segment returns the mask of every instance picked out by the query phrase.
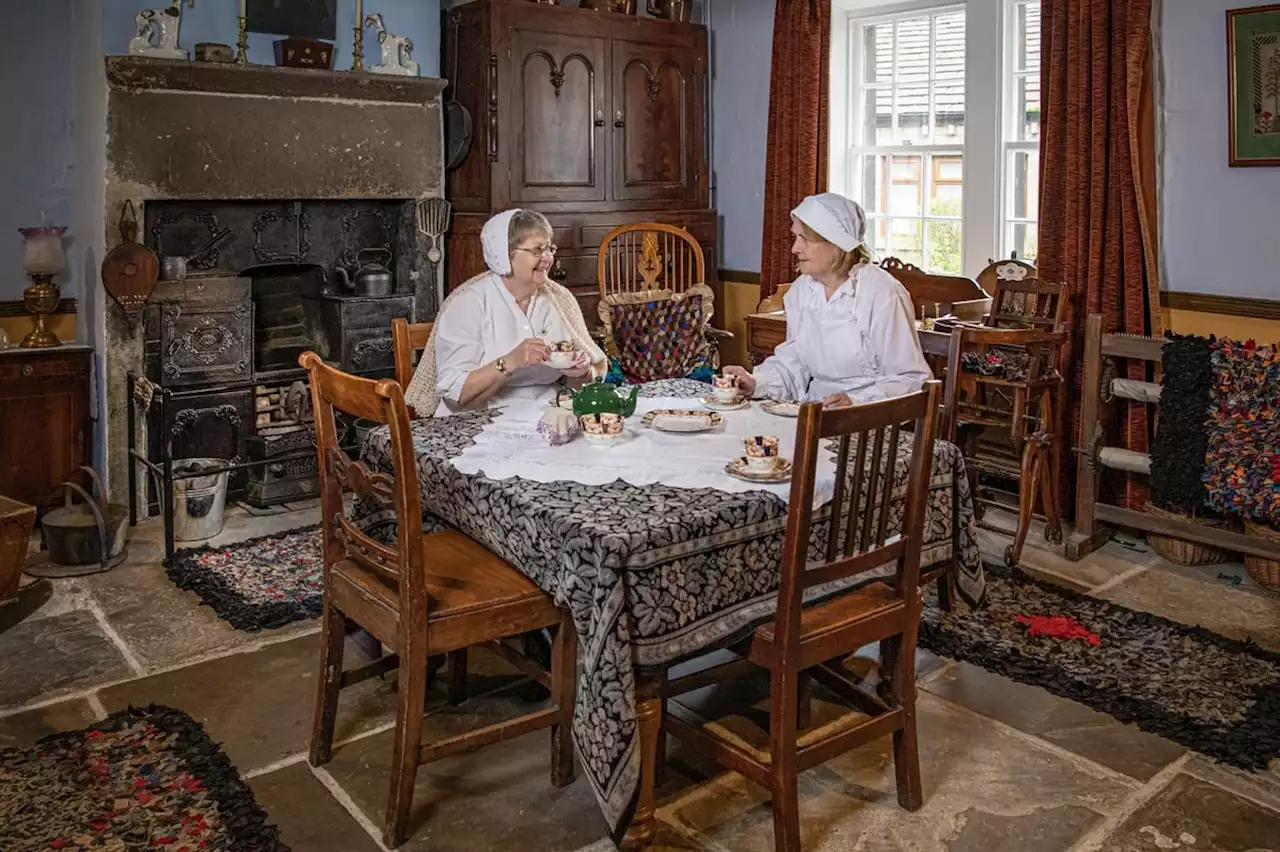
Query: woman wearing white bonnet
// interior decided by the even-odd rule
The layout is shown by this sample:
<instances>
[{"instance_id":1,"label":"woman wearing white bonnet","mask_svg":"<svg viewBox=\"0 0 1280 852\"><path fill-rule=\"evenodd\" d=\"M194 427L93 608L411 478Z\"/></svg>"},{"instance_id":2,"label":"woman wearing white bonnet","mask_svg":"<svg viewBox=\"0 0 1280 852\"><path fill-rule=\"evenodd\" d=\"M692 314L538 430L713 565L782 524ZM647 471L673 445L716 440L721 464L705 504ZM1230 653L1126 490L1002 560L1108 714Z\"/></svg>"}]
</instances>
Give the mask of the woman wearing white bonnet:
<instances>
[{"instance_id":1,"label":"woman wearing white bonnet","mask_svg":"<svg viewBox=\"0 0 1280 852\"><path fill-rule=\"evenodd\" d=\"M450 294L438 311L431 337L404 397L418 416L442 416L506 399L551 397L551 388L562 376L578 382L604 374L607 364L604 353L591 339L575 296L547 276L556 252L548 219L533 210L514 209L495 215L482 227L481 238L487 271L468 280ZM550 353L548 341L571 340L577 345L574 366L562 371L545 365Z\"/></svg>"},{"instance_id":2,"label":"woman wearing white bonnet","mask_svg":"<svg viewBox=\"0 0 1280 852\"><path fill-rule=\"evenodd\" d=\"M787 339L753 373L736 366L725 367L723 372L736 378L739 387L750 396L792 401L820 401L833 406L877 401L918 391L933 376L919 346L910 296L896 279L872 262L864 246L866 221L858 204L834 192L806 197L792 212L793 249L800 275L783 298L787 321Z\"/></svg>"}]
</instances>

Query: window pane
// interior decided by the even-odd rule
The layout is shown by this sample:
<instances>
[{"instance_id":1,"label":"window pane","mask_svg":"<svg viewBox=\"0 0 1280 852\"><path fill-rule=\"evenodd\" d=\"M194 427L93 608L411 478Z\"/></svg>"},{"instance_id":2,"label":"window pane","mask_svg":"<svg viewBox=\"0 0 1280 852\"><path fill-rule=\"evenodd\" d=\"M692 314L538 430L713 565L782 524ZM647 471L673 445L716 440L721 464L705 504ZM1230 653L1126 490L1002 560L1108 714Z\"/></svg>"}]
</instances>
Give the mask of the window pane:
<instances>
[{"instance_id":1,"label":"window pane","mask_svg":"<svg viewBox=\"0 0 1280 852\"><path fill-rule=\"evenodd\" d=\"M936 273L961 274L962 228L959 222L930 220L926 222L929 252L929 259L926 270Z\"/></svg>"},{"instance_id":2,"label":"window pane","mask_svg":"<svg viewBox=\"0 0 1280 852\"><path fill-rule=\"evenodd\" d=\"M963 157L959 155L936 155L931 157L932 173L928 214L936 216L949 216L960 217L962 208L963 168Z\"/></svg>"},{"instance_id":3,"label":"window pane","mask_svg":"<svg viewBox=\"0 0 1280 852\"><path fill-rule=\"evenodd\" d=\"M964 139L965 82L965 17L962 11L937 16L934 20L934 67L933 71L934 91L933 110L934 144L960 144Z\"/></svg>"},{"instance_id":4,"label":"window pane","mask_svg":"<svg viewBox=\"0 0 1280 852\"><path fill-rule=\"evenodd\" d=\"M890 213L898 215L913 215L918 216L923 213L923 192L922 157L910 155L896 155L891 158L888 207Z\"/></svg>"},{"instance_id":5,"label":"window pane","mask_svg":"<svg viewBox=\"0 0 1280 852\"><path fill-rule=\"evenodd\" d=\"M891 223L892 227L892 241L886 253L901 260L923 268L923 224L921 220L915 219L892 219Z\"/></svg>"},{"instance_id":6,"label":"window pane","mask_svg":"<svg viewBox=\"0 0 1280 852\"><path fill-rule=\"evenodd\" d=\"M1008 226L1007 241L1004 254L1028 261L1034 261L1038 258L1037 225L1028 223L1015 223Z\"/></svg>"},{"instance_id":7,"label":"window pane","mask_svg":"<svg viewBox=\"0 0 1280 852\"><path fill-rule=\"evenodd\" d=\"M1038 75L1040 64L1040 2L1018 4L1015 10L1015 45L1014 70L1031 72Z\"/></svg>"},{"instance_id":8,"label":"window pane","mask_svg":"<svg viewBox=\"0 0 1280 852\"><path fill-rule=\"evenodd\" d=\"M1034 141L1039 139L1040 119L1040 87L1038 77L1018 77L1013 80L1013 141Z\"/></svg>"},{"instance_id":9,"label":"window pane","mask_svg":"<svg viewBox=\"0 0 1280 852\"><path fill-rule=\"evenodd\" d=\"M888 241L887 237L889 224L887 218L869 217L866 241L867 247L874 256L881 257L888 255L887 247Z\"/></svg>"},{"instance_id":10,"label":"window pane","mask_svg":"<svg viewBox=\"0 0 1280 852\"><path fill-rule=\"evenodd\" d=\"M863 114L863 123L862 144L872 146L893 144L892 113L892 91L888 87L879 89L866 90Z\"/></svg>"},{"instance_id":11,"label":"window pane","mask_svg":"<svg viewBox=\"0 0 1280 852\"><path fill-rule=\"evenodd\" d=\"M1007 155L1006 191L1005 219L1036 219L1038 214L1039 151L1011 151Z\"/></svg>"},{"instance_id":12,"label":"window pane","mask_svg":"<svg viewBox=\"0 0 1280 852\"><path fill-rule=\"evenodd\" d=\"M892 82L893 36L893 24L879 24L865 27L863 31L863 47L864 57L863 84L886 83Z\"/></svg>"},{"instance_id":13,"label":"window pane","mask_svg":"<svg viewBox=\"0 0 1280 852\"><path fill-rule=\"evenodd\" d=\"M861 195L860 202L867 214L887 212L888 202L886 172L887 158L879 155L862 155L861 160Z\"/></svg>"},{"instance_id":14,"label":"window pane","mask_svg":"<svg viewBox=\"0 0 1280 852\"><path fill-rule=\"evenodd\" d=\"M928 15L897 22L897 42L894 56L897 72L896 78L897 114L895 143L921 144L928 140L929 119L931 19Z\"/></svg>"}]
</instances>

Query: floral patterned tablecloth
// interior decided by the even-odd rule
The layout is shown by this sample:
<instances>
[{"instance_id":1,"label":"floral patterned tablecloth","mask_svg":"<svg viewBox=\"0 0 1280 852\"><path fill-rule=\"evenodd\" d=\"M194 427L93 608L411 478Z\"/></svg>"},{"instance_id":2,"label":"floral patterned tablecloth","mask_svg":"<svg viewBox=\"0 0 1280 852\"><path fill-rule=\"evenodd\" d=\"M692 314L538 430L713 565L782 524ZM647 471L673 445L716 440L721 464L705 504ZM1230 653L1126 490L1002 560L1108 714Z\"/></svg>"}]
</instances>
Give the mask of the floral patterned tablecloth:
<instances>
[{"instance_id":1,"label":"floral patterned tablecloth","mask_svg":"<svg viewBox=\"0 0 1280 852\"><path fill-rule=\"evenodd\" d=\"M458 473L450 464L495 415L491 410L413 422L412 427L426 525L447 524L478 540L522 571L572 613L580 637L578 698L573 729L578 753L615 839L624 833L634 810L640 772L640 753L636 722L635 668L662 667L729 643L772 614L778 581L785 516L784 502L768 492L729 493L709 488L638 487L619 482L603 486L491 479ZM975 519L963 460L954 444L936 443L922 559L923 568L951 561L960 593L972 604L981 599L985 589ZM640 391L645 396L705 396L709 386L687 380L652 382ZM365 462L390 471L389 435L385 427L369 432L364 447ZM395 518L357 506L360 525L380 537L388 535ZM895 466L898 482L906 482L910 443L903 443ZM813 525L814 542L825 536L825 521ZM900 508L890 523L900 525Z\"/></svg>"}]
</instances>

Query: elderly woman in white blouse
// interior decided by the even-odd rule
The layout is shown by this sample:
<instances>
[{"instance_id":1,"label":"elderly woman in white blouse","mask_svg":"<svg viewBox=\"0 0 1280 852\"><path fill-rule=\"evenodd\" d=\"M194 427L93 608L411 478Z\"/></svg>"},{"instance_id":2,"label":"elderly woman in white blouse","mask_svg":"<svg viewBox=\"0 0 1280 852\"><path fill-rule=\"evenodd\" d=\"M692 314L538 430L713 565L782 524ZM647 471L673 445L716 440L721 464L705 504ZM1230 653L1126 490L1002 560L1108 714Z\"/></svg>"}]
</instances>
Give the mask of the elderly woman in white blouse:
<instances>
[{"instance_id":1,"label":"elderly woman in white blouse","mask_svg":"<svg viewBox=\"0 0 1280 852\"><path fill-rule=\"evenodd\" d=\"M564 376L576 383L604 374L607 364L605 355L589 336L577 299L565 288L547 278L556 250L549 221L536 211L519 209L496 214L482 227L481 242L488 271L468 280L452 292L438 311L432 334L405 396L418 416L443 416L509 399L551 397L551 387ZM561 371L545 364L550 354L549 341L572 340L577 348L572 367Z\"/></svg>"},{"instance_id":2,"label":"elderly woman in white blouse","mask_svg":"<svg viewBox=\"0 0 1280 852\"><path fill-rule=\"evenodd\" d=\"M891 275L873 263L864 246L866 221L858 204L834 192L807 197L792 212L793 249L800 275L783 298L787 321L787 340L751 373L739 366L725 366L723 373L735 377L739 388L749 396L788 401L820 401L830 406L873 402L918 391L932 376L917 337L911 300L903 286Z\"/></svg>"}]
</instances>

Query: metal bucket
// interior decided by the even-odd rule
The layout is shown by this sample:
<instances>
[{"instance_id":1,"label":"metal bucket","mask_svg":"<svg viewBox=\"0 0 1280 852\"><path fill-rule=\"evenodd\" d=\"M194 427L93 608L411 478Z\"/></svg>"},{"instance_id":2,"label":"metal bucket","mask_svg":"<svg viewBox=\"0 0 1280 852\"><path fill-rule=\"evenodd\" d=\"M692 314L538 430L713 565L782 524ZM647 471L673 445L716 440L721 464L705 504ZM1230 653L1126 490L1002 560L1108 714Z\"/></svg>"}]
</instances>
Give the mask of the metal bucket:
<instances>
[{"instance_id":1,"label":"metal bucket","mask_svg":"<svg viewBox=\"0 0 1280 852\"><path fill-rule=\"evenodd\" d=\"M228 475L225 471L182 479L175 479L173 483L173 495L174 539L184 541L204 540L217 535L223 530ZM176 461L173 468L175 476L201 473L205 470L215 470L226 465L226 460L211 458L192 458Z\"/></svg>"},{"instance_id":2,"label":"metal bucket","mask_svg":"<svg viewBox=\"0 0 1280 852\"><path fill-rule=\"evenodd\" d=\"M92 468L83 465L72 474L83 472L91 479L96 490L96 499L73 481L68 480L58 485L45 503L45 512L41 520L42 548L48 552L47 563L26 566L25 572L34 576L51 577L67 577L106 571L124 559L128 512L122 504L109 503L100 478ZM64 494L64 506L54 507L51 501L60 491ZM72 503L72 494L81 496L83 503Z\"/></svg>"}]
</instances>

